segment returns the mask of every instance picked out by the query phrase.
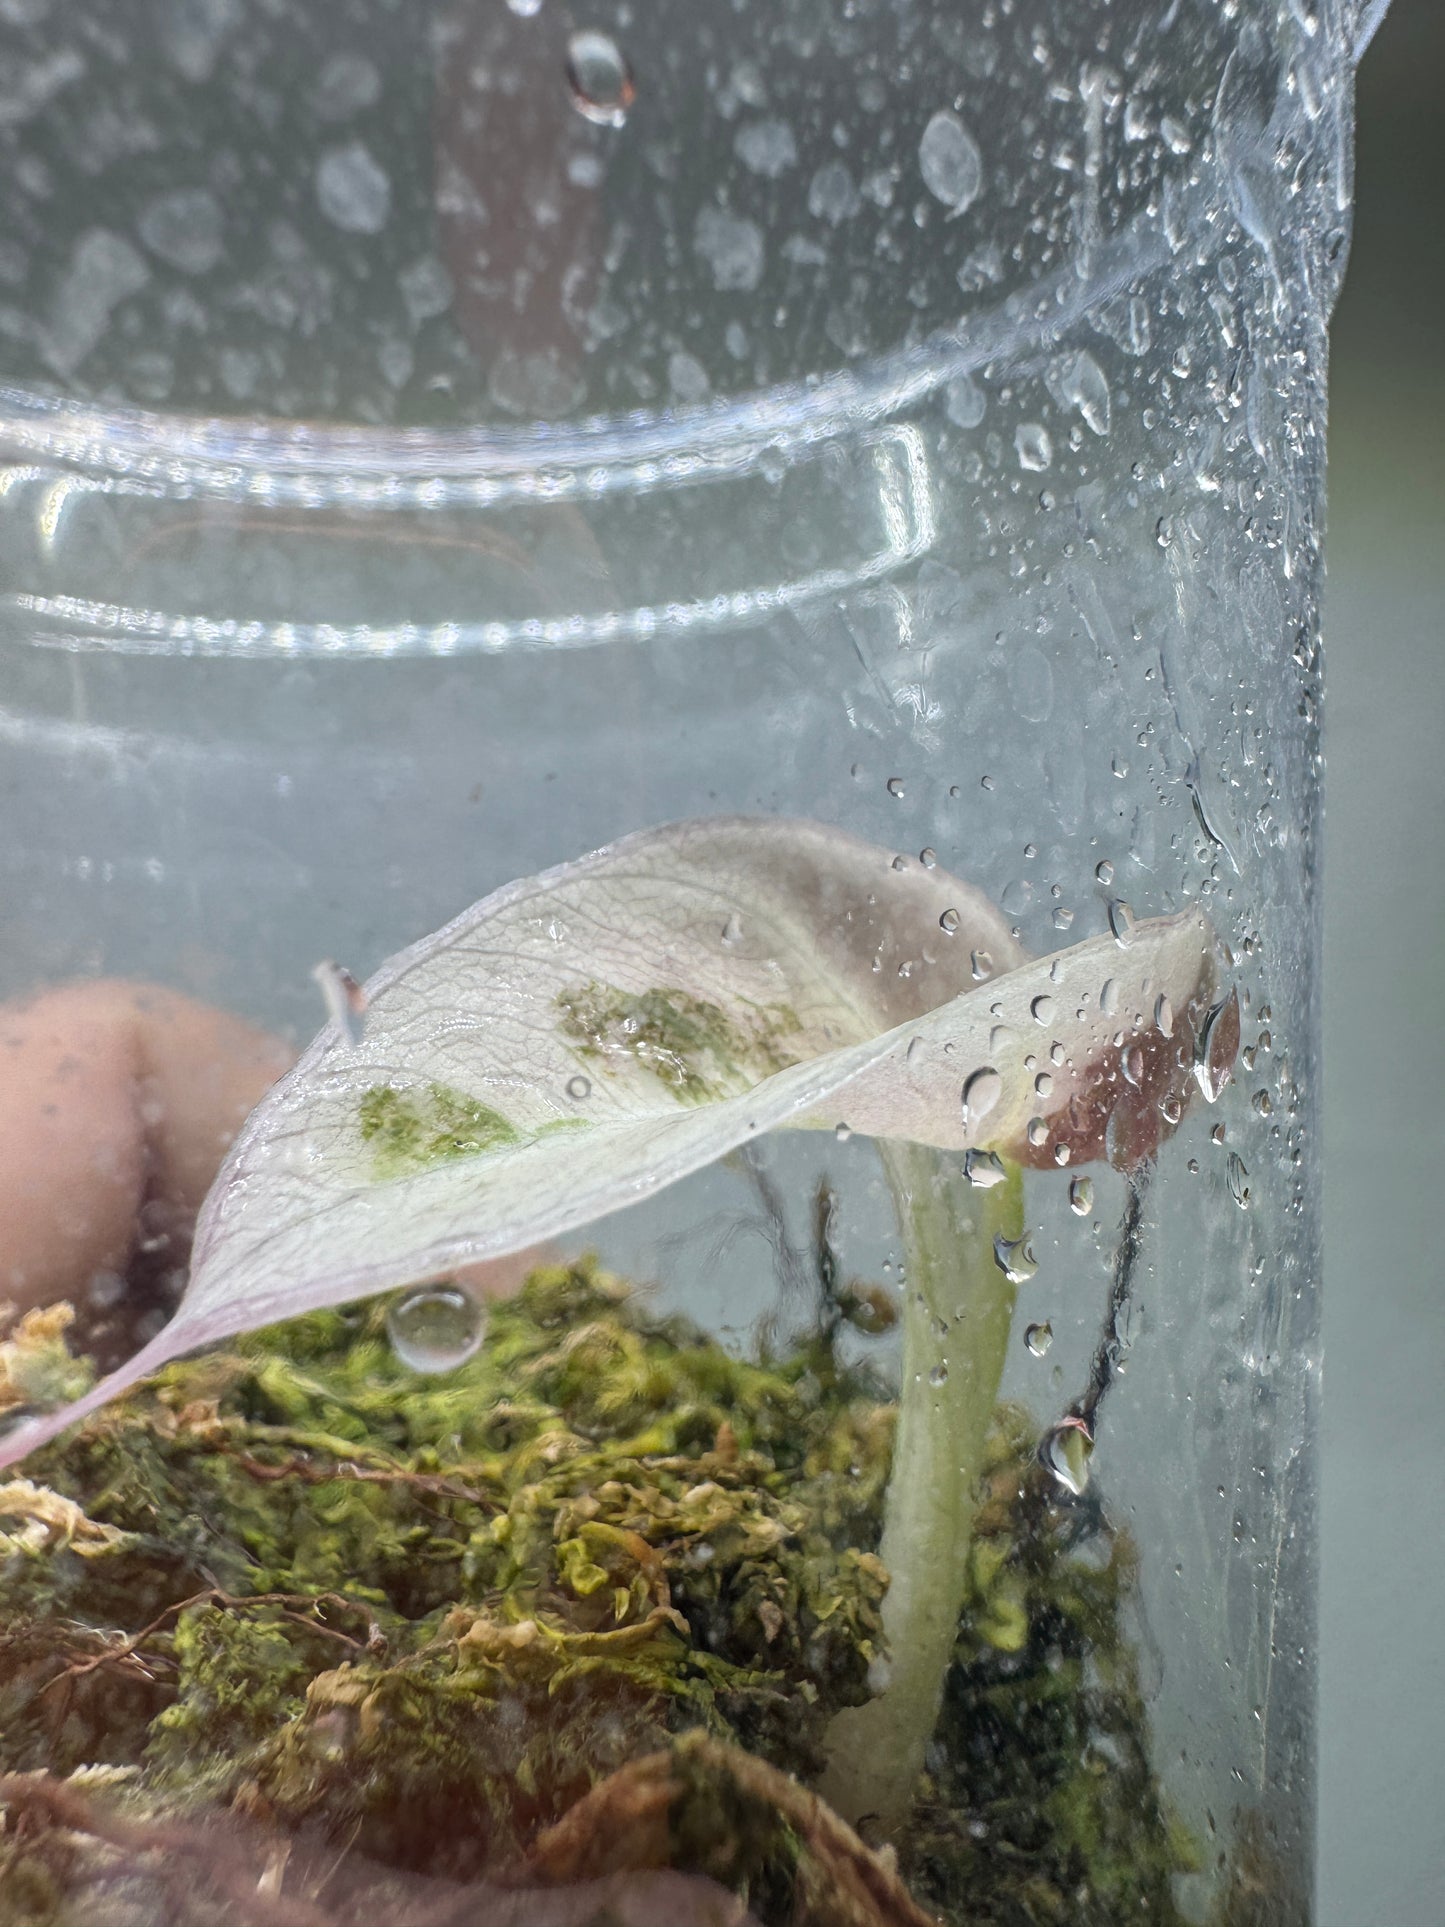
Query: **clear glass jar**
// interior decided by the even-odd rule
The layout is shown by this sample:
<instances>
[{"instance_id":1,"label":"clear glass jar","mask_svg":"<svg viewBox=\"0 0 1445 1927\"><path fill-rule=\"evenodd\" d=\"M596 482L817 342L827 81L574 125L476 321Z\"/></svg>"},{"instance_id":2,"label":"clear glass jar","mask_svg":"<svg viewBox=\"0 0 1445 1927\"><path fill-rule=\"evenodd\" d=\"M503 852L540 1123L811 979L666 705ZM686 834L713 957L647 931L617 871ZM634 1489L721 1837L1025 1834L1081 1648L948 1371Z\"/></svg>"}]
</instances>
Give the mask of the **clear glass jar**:
<instances>
[{"instance_id":1,"label":"clear glass jar","mask_svg":"<svg viewBox=\"0 0 1445 1927\"><path fill-rule=\"evenodd\" d=\"M1233 1086L1167 1115L1149 1183L1032 1160L998 1342L936 1332L934 1364L899 1349L922 1240L868 1137L777 1134L562 1239L651 1293L615 1301L578 1273L554 1302L614 1344L653 1350L660 1433L626 1460L643 1496L609 1511L622 1433L553 1401L596 1475L549 1504L543 1579L506 1564L527 1425L390 1443L422 1504L345 1608L301 1600L302 1553L185 1554L200 1601L78 1593L80 1619L149 1634L151 1749L31 1737L6 1767L128 1765L143 1821L239 1805L274 1868L277 1837L344 1846L373 1879L614 1881L613 1902L703 1920L714 1880L770 1919L913 1919L898 1882L943 1919L1306 1921L1310 1917L1313 1484L1316 1391L1318 622L1326 321L1348 238L1351 8L1298 4L847 7L817 0L689 13L653 0L405 8L370 0L307 12L233 0L146 0L64 16L37 0L0 20L0 376L0 718L7 819L2 991L17 1000L62 983L153 982L302 1043L322 1020L312 967L337 957L359 977L493 890L653 825L723 817L810 818L976 887L1034 955L1194 908L1213 925L1242 1020ZM949 1627L919 1779L875 1801L871 1729L832 1724L906 1667L877 1567L892 1403L952 1349L978 1429L956 1536L914 1550ZM452 1762L379 1766L377 1722L438 1652L491 1710ZM329 1615L329 1654L300 1641L275 1692L235 1665L264 1714L226 1726L193 1710L205 1640ZM332 1394L325 1449L273 1440L253 1490L274 1521L311 1491L339 1546L354 1529L337 1437L376 1472L378 1445ZM636 1628L643 1598L692 1657L604 1661L578 1648L553 1738L524 1690L534 1642ZM282 1335L201 1439L292 1423L276 1385L323 1340ZM641 1733L670 1761L671 1833L630 1862L613 1841L639 1829ZM929 1178L959 1247L993 1242L986 1193L943 1151ZM87 1484L85 1449L53 1447L33 1464L106 1523L141 1530L136 1500ZM687 1830L735 1797L758 1824L802 1829L802 1861ZM820 1787L881 1857L797 1814L738 1757ZM678 1420L676 1358L691 1343L720 1384L706 1441ZM396 1563L433 1533L470 1549L438 1593ZM739 1361L783 1375L792 1416L770 1433ZM727 1530L678 1512L707 1483L730 1494ZM511 1763L478 1794L459 1763L470 1745ZM380 1343L364 1309L327 1333L334 1349ZM855 1494L828 1511L819 1465L837 1453ZM385 1398L422 1400L401 1344ZM533 1729L506 1754L497 1706ZM721 1751L675 1750L699 1726Z\"/></svg>"}]
</instances>

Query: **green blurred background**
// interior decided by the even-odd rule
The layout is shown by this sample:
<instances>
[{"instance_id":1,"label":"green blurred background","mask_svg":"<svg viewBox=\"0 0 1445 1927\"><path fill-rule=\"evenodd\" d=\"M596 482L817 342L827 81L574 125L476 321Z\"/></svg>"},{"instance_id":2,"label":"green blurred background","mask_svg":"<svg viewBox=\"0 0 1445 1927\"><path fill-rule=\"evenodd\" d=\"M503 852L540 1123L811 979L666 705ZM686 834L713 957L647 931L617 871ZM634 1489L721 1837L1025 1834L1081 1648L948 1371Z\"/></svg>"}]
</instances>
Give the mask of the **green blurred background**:
<instances>
[{"instance_id":1,"label":"green blurred background","mask_svg":"<svg viewBox=\"0 0 1445 1927\"><path fill-rule=\"evenodd\" d=\"M1319 1927L1440 1927L1445 1920L1445 1637L1445 1499L1437 1462L1445 1416L1445 1302L1435 1188L1445 1182L1445 1126L1435 1097L1445 1080L1440 972L1445 956L1445 532L1445 343L1442 339L1445 11L1439 0L1396 0L1359 70L1356 239L1333 333L1330 415L1326 885L1326 1347Z\"/></svg>"}]
</instances>

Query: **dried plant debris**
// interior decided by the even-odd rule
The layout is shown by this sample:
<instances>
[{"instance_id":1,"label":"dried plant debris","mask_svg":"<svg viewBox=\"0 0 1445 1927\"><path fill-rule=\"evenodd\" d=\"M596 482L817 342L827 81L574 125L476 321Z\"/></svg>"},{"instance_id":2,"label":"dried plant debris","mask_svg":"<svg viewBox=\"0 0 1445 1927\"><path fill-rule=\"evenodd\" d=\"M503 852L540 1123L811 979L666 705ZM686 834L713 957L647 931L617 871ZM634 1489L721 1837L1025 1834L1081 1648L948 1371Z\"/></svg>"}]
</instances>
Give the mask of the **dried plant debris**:
<instances>
[{"instance_id":1,"label":"dried plant debris","mask_svg":"<svg viewBox=\"0 0 1445 1927\"><path fill-rule=\"evenodd\" d=\"M876 1852L812 1793L832 1717L867 1700L888 1672L881 1611L889 1577L877 1555L895 1416L885 1389L813 1335L744 1360L587 1262L536 1270L518 1295L496 1306L477 1357L445 1377L416 1375L389 1348L383 1304L314 1313L166 1370L33 1458L0 1499L0 1917L21 1927L106 1927L107 1922L342 1923L363 1895L395 1922L759 1924L770 1926L1174 1921L1170 1877L1194 1864L1153 1779L1126 1614L1133 1554L1093 1508L1054 1506L1034 1458L1035 1426L1009 1407L996 1413L946 1702L904 1833Z\"/></svg>"}]
</instances>

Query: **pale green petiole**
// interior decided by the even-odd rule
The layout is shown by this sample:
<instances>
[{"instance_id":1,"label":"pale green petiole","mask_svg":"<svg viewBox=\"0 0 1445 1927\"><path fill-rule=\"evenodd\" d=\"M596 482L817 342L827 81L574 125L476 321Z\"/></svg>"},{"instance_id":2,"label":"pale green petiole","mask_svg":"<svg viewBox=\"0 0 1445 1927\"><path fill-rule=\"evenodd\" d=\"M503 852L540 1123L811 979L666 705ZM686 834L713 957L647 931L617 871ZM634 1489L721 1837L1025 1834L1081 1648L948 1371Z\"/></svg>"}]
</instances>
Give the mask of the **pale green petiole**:
<instances>
[{"instance_id":1,"label":"pale green petiole","mask_svg":"<svg viewBox=\"0 0 1445 1927\"><path fill-rule=\"evenodd\" d=\"M880 1148L896 1203L905 1260L905 1301L899 1414L880 1553L891 1579L882 1612L889 1653L886 1683L873 1700L837 1715L828 1733L829 1764L819 1791L845 1818L870 1818L888 1833L904 1820L938 1714L964 1596L984 1446L1001 1382L1017 1289L994 1258L995 1236L1014 1241L1022 1234L1022 1182L1016 1167L1005 1181L987 1190L971 1187L955 1159L920 1146L886 1144Z\"/></svg>"}]
</instances>

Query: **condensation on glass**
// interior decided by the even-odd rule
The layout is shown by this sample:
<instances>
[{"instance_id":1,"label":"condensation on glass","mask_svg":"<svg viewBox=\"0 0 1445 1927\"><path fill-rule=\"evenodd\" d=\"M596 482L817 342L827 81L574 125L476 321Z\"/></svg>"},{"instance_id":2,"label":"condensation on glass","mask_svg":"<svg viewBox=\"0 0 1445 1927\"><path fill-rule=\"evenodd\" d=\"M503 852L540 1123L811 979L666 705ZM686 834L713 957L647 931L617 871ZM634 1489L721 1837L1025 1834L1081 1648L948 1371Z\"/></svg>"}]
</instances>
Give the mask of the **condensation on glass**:
<instances>
[{"instance_id":1,"label":"condensation on glass","mask_svg":"<svg viewBox=\"0 0 1445 1927\"><path fill-rule=\"evenodd\" d=\"M291 8L255 0L151 0L70 10L31 0L0 12L0 757L5 805L0 993L95 977L155 980L303 1042L324 1017L312 969L334 957L357 976L498 886L657 823L729 814L817 818L977 885L1035 954L1197 904L1229 948L1243 1043L1232 1088L1182 1117L1150 1185L1124 1363L1088 1464L1087 1494L1138 1551L1129 1635L1147 1705L1149 1759L1194 1856L1172 1887L1183 1920L1310 1918L1317 1248L1318 643L1326 322L1348 241L1353 10L1341 0L853 6L813 0L689 9L655 0ZM578 1239L742 1353L784 1302L820 1175L833 1186L839 1263L897 1295L898 1234L872 1145L843 1131L702 1174ZM1027 1175L1029 1247L1003 1389L1045 1428L1079 1389L1104 1317L1124 1185L1101 1166Z\"/></svg>"}]
</instances>

